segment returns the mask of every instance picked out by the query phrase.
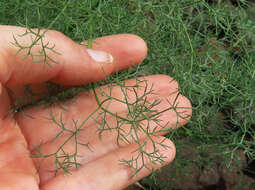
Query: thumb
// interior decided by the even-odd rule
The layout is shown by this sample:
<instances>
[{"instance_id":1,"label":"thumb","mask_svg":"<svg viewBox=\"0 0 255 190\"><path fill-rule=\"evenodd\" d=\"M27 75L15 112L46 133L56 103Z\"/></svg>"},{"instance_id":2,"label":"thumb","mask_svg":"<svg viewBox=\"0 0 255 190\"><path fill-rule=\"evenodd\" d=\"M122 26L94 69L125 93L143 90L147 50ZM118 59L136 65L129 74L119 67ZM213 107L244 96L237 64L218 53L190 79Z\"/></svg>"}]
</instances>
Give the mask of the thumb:
<instances>
[{"instance_id":1,"label":"thumb","mask_svg":"<svg viewBox=\"0 0 255 190\"><path fill-rule=\"evenodd\" d=\"M136 36L128 34L109 36L97 39L92 49L88 49L83 45L78 44L59 32L51 30L48 31L35 29L31 30L19 27L11 26L0 26L0 33L1 37L0 42L0 82L5 86L10 87L19 85L40 83L49 80L60 84L73 85L78 85L85 84L102 79L112 72L126 68L132 64L136 64L143 60L146 55L147 49L146 45L143 40Z\"/></svg>"}]
</instances>

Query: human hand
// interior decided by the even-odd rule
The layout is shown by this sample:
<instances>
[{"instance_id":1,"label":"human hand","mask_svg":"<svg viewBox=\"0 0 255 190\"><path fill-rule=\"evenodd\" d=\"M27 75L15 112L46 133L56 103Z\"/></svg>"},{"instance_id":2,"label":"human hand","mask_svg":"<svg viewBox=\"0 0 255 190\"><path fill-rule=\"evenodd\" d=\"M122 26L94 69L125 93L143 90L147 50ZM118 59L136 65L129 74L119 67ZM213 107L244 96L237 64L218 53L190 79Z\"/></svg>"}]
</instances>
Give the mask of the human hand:
<instances>
[{"instance_id":1,"label":"human hand","mask_svg":"<svg viewBox=\"0 0 255 190\"><path fill-rule=\"evenodd\" d=\"M0 189L23 190L57 190L104 189L119 190L150 174L150 170L142 168L136 176L131 177L134 173L133 169L120 164L120 160L132 159L139 152L133 152L139 147L131 135L126 137L130 143L116 142L117 132L108 130L102 133L102 138L98 137L98 123L103 119L98 110L93 117L88 117L99 105L92 91L82 92L72 100L46 107L42 105L24 110L24 113L7 114L16 100L26 96L24 92L28 83L34 94L39 94L38 99L42 98L50 92L45 81L49 81L63 85L82 85L103 79L110 74L140 62L146 57L147 47L143 40L136 36L127 34L108 36L96 39L91 48L100 52L87 51L86 47L75 43L57 31L47 31L42 39L31 50L31 54L38 54L43 44L50 43L48 47L55 45L54 50L59 53L47 49L47 61L51 66L45 65L45 57L41 56L36 64L30 55L24 59L24 55L28 53L28 49L21 50L15 57L15 53L20 49L15 44L14 37L22 34L27 30L23 28L10 26L0 26L0 149ZM149 136L142 133L138 133L139 142L148 142L144 148L149 152L157 147L165 163L149 163L150 159L138 160L137 165L145 164L152 169L156 169L173 160L175 156L175 148L171 140L162 137L168 131L160 129L173 126L178 127L185 124L191 113L189 100L178 94L178 84L169 77L160 75L139 78L142 83L136 92L127 91L129 102L133 100L144 93L145 86L149 87L145 91L152 88L154 93L145 95L149 102L160 98L160 103L155 107L159 112L166 109L171 104L178 103L178 113L172 109L162 112L159 117L159 127L152 121L147 121L145 128L150 124L151 130L155 129L157 135L148 141ZM52 171L56 169L56 157L52 156L47 157L31 158L31 154L38 155L34 148L39 146L43 155L54 153L64 143L60 152L64 155L71 155L78 153L74 161L83 165L76 167L69 159L71 174L62 175L64 171L60 169L56 176ZM107 86L95 89L95 92L103 91L118 100L124 100L125 97L120 86L116 85L111 89ZM113 100L108 109L121 116L125 117L128 108L125 104ZM24 47L29 45L35 36L29 34L17 39L19 44ZM85 127L76 134L67 142L70 132L75 131L76 124L80 126L84 118L88 118ZM106 115L107 124L111 127L117 126L117 121L114 116ZM133 79L125 82L126 87L136 85L137 80ZM25 98L22 104L27 104L30 100ZM131 127L127 125L124 131L128 131ZM103 101L105 97L99 95L99 99ZM89 143L89 148L82 145ZM41 169L37 172L38 163ZM61 128L61 124L65 125L65 129ZM52 58L59 64L53 63ZM61 134L53 141L57 134ZM159 146L162 142L166 146ZM54 119L49 120L52 115ZM61 156L57 158L61 160Z\"/></svg>"}]
</instances>

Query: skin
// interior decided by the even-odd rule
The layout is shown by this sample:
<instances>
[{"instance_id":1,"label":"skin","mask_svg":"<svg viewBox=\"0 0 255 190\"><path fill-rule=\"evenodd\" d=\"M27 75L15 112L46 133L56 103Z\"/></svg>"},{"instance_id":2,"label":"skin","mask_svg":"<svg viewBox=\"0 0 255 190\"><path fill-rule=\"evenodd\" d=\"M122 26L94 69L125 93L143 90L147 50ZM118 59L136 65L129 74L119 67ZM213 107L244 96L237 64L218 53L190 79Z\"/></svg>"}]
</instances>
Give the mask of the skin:
<instances>
[{"instance_id":1,"label":"skin","mask_svg":"<svg viewBox=\"0 0 255 190\"><path fill-rule=\"evenodd\" d=\"M88 127L78 135L79 142L85 143L89 142L93 152L83 146L78 147L80 156L78 161L83 165L77 168L71 168L73 175L63 175L61 173L56 176L48 170L54 169L54 161L51 157L44 160L38 173L36 165L42 160L30 157L34 147L41 144L41 152L46 153L54 152L64 141L66 133L54 141L50 141L59 133L59 128L46 121L50 113L57 115L62 114L63 121L72 129L72 119L81 121L96 108L96 101L92 92L83 92L72 100L46 107L42 106L35 107L25 110L24 113L34 118L25 117L20 114L7 114L10 109L20 97L24 96L25 85L30 84L34 93L39 93L38 99L45 97L49 92L48 86L43 82L50 81L67 86L82 85L103 79L108 75L117 71L125 69L132 65L138 64L147 56L147 47L145 42L137 36L129 34L112 35L96 39L92 45L92 49L104 51L112 55L114 59L113 63L105 62L97 62L91 58L84 45L77 44L59 32L55 31L48 31L43 40L55 45L55 49L60 55L48 52L49 56L60 64L52 64L52 69L43 63L34 63L29 56L24 60L24 50L14 57L18 49L10 42L14 42L13 37L24 33L24 28L9 26L0 26L0 136L0 187L4 190L71 190L82 190L99 189L120 190L150 174L149 170L143 168L136 177L131 177L134 171L127 167L119 164L119 160L131 158L137 153L131 153L139 146L131 140L131 144L121 143L119 147L116 143L116 132L104 132L100 140L96 132L97 124L94 119L88 120ZM178 85L171 77L163 75L154 75L139 79L147 81L147 85L152 88L156 93L147 97L149 101L160 99L161 103L155 108L161 112L177 99ZM179 114L187 119L181 119L174 111L170 110L160 115L161 124L173 129L185 125L191 114L191 105L188 99L182 96L178 96L177 101L179 107L184 107L178 110ZM175 149L174 144L163 136L165 132L158 132L158 137L152 137L155 142L162 142L170 148L158 147L167 164L172 162L175 156ZM123 116L127 113L127 108L122 104L113 101L109 110ZM112 96L121 99L125 98L117 85L112 91ZM69 141L63 149L71 154L74 150L74 141ZM21 43L25 45L30 43L30 35L19 39ZM110 126L116 125L116 118L108 116L107 120ZM142 133L138 133L142 143L149 139ZM149 141L145 148L150 152L153 148L153 144ZM130 92L128 96L132 102L135 98L135 94ZM135 84L135 79L126 81L127 85ZM32 53L36 53L41 46L37 46L32 49ZM101 87L105 92L109 92L108 86ZM150 169L157 169L154 164L149 164ZM27 99L21 103L26 105L31 100ZM150 123L152 128L161 129L154 124ZM69 108L63 112L63 106ZM143 93L142 88L137 94ZM127 131L130 126L125 126ZM146 158L144 162L150 162ZM142 164L140 159L138 165Z\"/></svg>"}]
</instances>

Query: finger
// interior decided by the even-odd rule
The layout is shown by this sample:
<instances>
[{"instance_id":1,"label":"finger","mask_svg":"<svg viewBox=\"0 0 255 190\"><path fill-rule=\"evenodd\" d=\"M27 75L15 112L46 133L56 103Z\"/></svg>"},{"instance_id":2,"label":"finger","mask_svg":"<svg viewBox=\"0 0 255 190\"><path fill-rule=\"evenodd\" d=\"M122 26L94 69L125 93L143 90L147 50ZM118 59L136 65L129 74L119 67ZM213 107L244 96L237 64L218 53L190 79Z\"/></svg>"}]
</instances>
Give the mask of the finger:
<instances>
[{"instance_id":1,"label":"finger","mask_svg":"<svg viewBox=\"0 0 255 190\"><path fill-rule=\"evenodd\" d=\"M144 41L138 37L133 35L127 34L121 35L113 35L105 37L98 38L94 40L93 41L92 45L92 49L108 52L113 56L116 63L122 63L121 66L117 64L116 65L113 69L114 72L127 68L132 65L136 65L136 64L141 62L147 55L147 47ZM86 41L81 44L87 45L89 41ZM122 47L121 46L125 46L125 49Z\"/></svg>"},{"instance_id":2,"label":"finger","mask_svg":"<svg viewBox=\"0 0 255 190\"><path fill-rule=\"evenodd\" d=\"M156 164L152 162L152 160L145 156L143 157L138 157L138 152L134 151L138 148L138 144L131 144L127 146L122 148L121 148L102 157L94 161L84 165L76 171L72 172L72 175L60 175L52 180L47 184L40 189L43 190L54 190L60 189L64 190L75 189L80 189L81 187L84 189L103 189L120 190L134 183L140 179L150 174L150 170L149 170L141 166L147 165L149 169L155 170L159 167L163 166L163 164L156 161L155 159ZM170 148L165 148L157 143L156 147L159 151L160 155L166 163L170 162L174 159L175 155L175 147L171 141L162 137L157 138L153 138L154 142L163 143ZM132 176L136 171L127 166L120 165L120 160L131 160L135 158L137 158L137 162L134 166L138 168L142 168L139 172L137 176ZM150 140L145 147L146 152L153 153L155 150Z\"/></svg>"},{"instance_id":3,"label":"finger","mask_svg":"<svg viewBox=\"0 0 255 190\"><path fill-rule=\"evenodd\" d=\"M42 29L39 33L36 29L30 31L24 28L11 26L0 26L1 39L0 40L0 82L5 86L10 87L19 85L39 83L50 80L60 84L75 85L85 84L102 79L112 72L126 68L131 64L136 64L143 60L146 55L147 49L145 42L140 38L134 35L126 34L104 37L96 40L97 45L95 47L105 51L98 51L88 50L84 45L80 45L74 42L59 32L50 30L46 32ZM37 33L44 36L37 41L38 37ZM35 45L30 50L29 48L34 41ZM20 47L24 48L20 51ZM19 50L19 53L15 56L15 55ZM28 57L24 58L28 53ZM51 50L54 46L54 51Z\"/></svg>"},{"instance_id":4,"label":"finger","mask_svg":"<svg viewBox=\"0 0 255 190\"><path fill-rule=\"evenodd\" d=\"M46 142L54 138L62 129L52 121L53 117L58 122L62 118L66 128L70 130L74 130L73 120L79 121L80 123L87 118L86 123L86 128L95 125L97 120L99 121L102 120L103 115L99 118L99 112L95 113L92 118L89 116L92 112L96 110L98 106L94 95L90 93L81 93L78 97L70 101L63 104L53 106L46 108L43 105L39 107L35 107L27 110L17 115L17 121L21 127L23 133L28 141L30 148ZM155 99L159 99L162 97L173 94L175 98L177 91L177 83L171 78L167 76L161 75L151 76L142 78L139 80L144 80L148 84L147 91L154 85L153 89L155 93L148 93L147 98L151 100ZM129 97L131 102L137 98L135 92L128 96L123 94L120 87L118 86L113 87L111 90L106 86L97 90L99 91L104 89L106 93L110 93L112 97L123 101L125 97ZM121 103L117 101L112 100L109 105L105 104L112 113L119 113L126 112L128 108L125 103ZM126 84L131 86L137 84L137 82L134 78L133 80L129 80ZM172 124L176 121L176 117L172 117L167 119L166 121L173 120ZM141 88L137 88L141 95L145 89L142 86ZM189 102L187 99L184 106L191 107ZM188 115L192 112L188 109L186 109ZM99 96L102 92L98 93ZM185 120L182 122L186 122Z\"/></svg>"}]
</instances>

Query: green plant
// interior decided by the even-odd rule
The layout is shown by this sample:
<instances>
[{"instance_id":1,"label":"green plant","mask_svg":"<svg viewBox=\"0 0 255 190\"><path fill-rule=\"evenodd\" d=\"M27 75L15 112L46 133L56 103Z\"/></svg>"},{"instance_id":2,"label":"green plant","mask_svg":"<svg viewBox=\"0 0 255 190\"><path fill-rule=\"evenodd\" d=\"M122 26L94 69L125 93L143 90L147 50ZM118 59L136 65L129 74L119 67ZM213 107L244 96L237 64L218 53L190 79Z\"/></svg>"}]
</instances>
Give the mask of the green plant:
<instances>
[{"instance_id":1,"label":"green plant","mask_svg":"<svg viewBox=\"0 0 255 190\"><path fill-rule=\"evenodd\" d=\"M137 78L135 84L131 85L126 85L124 79L130 78L130 72L126 77L122 78L117 75L109 77L103 82L108 85L101 88L97 83L90 84L90 93L93 93L97 103L97 108L93 111L81 122L73 118L73 125L70 130L70 126L67 127L61 113L57 115L54 113L49 113L48 121L50 125L54 125L61 130L50 142L54 142L65 134L65 141L57 148L55 152L47 154L41 151L41 145L33 148L32 157L41 159L38 169L46 158L54 157L55 169L54 171L56 175L60 172L69 173L71 169L76 168L81 165L77 160L79 156L78 146L81 145L90 148L89 143L80 142L77 137L81 131L85 131L88 120L92 119L96 122L99 138L107 131L117 134L116 139L116 143L120 146L124 146L135 142L139 147L132 153L139 153L130 160L120 160L120 164L124 165L134 170L134 175L137 175L141 169L146 168L152 172L149 165L153 164L156 165L165 163L164 158L160 153L157 145L168 148L163 141L157 144L152 137L157 137L158 133L170 131L171 128L179 125L179 121L182 117L178 110L183 108L178 106L177 100L179 96L178 94L173 103L169 103L169 107L158 112L157 107L161 102L161 100L148 100L148 96L156 93L153 90L153 86L148 85L146 79ZM11 43L18 49L15 56L24 51L24 59L31 58L34 63L40 63L47 64L50 68L52 63L57 64L59 63L47 55L50 50L55 54L61 55L54 50L55 45L49 47L49 42L44 42L45 35L52 26L64 12L70 2L69 0L60 12L47 28L42 31L40 28L35 30L28 27L25 33L17 36L13 36L14 43ZM168 122L165 126L162 126L160 116L170 110L176 111L177 121L173 126L168 126ZM110 111L110 108L114 103L123 104L127 107L127 113L123 115ZM123 98L119 99L113 96L111 90L118 86L121 90ZM74 147L75 151L71 153L65 151L65 146L71 141L75 141ZM19 40L27 36L31 37L31 41L29 45L22 45ZM24 94L34 100L33 93L28 84ZM110 116L116 118L116 125L111 127L106 119ZM145 147L149 143L153 143L153 148L152 152L148 152ZM93 36L91 35L88 43L88 49L92 44ZM32 50L36 46L40 46L38 52L34 54ZM93 33L93 26L89 26L90 35ZM140 140L141 136L146 137L147 140ZM134 98L134 100L129 98L131 93ZM144 161L149 159L148 164ZM138 163L142 160L142 165ZM18 102L22 103L22 99Z\"/></svg>"},{"instance_id":2,"label":"green plant","mask_svg":"<svg viewBox=\"0 0 255 190\"><path fill-rule=\"evenodd\" d=\"M64 12L66 8L67 8L71 1L69 0L65 5L61 11L55 18L47 27L47 28L43 30L39 29L34 30L26 25L26 30L24 33L17 36L13 36L14 42L10 42L15 46L16 46L18 50L15 55L16 57L21 51L25 51L24 55L24 59L28 58L26 57L31 57L33 62L36 63L44 63L48 65L49 66L51 66L51 63L57 64L59 63L49 56L47 52L50 51L55 53L53 54L59 54L58 52L54 50L55 46L56 45L49 45L49 42L44 42L43 38L48 31L55 23ZM32 42L28 45L24 45L20 43L18 38L23 38L27 36L29 36ZM36 46L40 45L39 51L36 53L32 53L32 49ZM40 15L38 15L38 19L40 19Z\"/></svg>"},{"instance_id":3,"label":"green plant","mask_svg":"<svg viewBox=\"0 0 255 190\"><path fill-rule=\"evenodd\" d=\"M133 158L132 160L120 160L121 164L125 165L135 170L134 175L137 175L141 169L146 168L151 170L147 165L152 163L156 165L160 163L164 163L164 157L159 154L156 141L155 143L152 137L157 137L157 133L169 131L171 127L162 125L159 118L163 112L174 110L179 115L178 109L182 109L174 102L173 104L169 104L169 107L161 111L157 111L156 106L160 104L160 100L155 100L152 102L146 99L149 95L153 94L152 86L148 86L146 80L139 80L133 85L125 85L125 83L115 78L112 78L106 88L95 88L95 84L91 84L91 90L96 98L97 104L97 108L86 117L83 121L78 123L74 118L73 123L73 130L70 130L70 126L66 127L62 118L62 114L58 115L49 114L48 120L56 126L60 128L60 132L50 141L53 142L65 133L65 138L64 142L55 152L48 154L44 154L40 149L41 146L35 147L32 156L35 158L42 158L42 160L49 157L54 157L55 160L56 174L60 171L69 172L69 169L80 166L80 163L77 162L77 157L79 157L79 153L77 147L80 145L90 148L89 143L83 144L83 142L79 142L77 137L80 131L86 131L86 125L88 120L92 118L95 121L99 137L101 138L103 134L108 131L112 133L116 134L116 142L120 147L135 142L140 146L135 152L139 152L138 156ZM128 111L125 115L112 112L109 108L116 103L126 105ZM68 142L73 140L75 143L75 150L72 154L64 152L64 147ZM121 88L122 94L124 98L118 99L112 96L112 89L118 86ZM110 126L107 120L111 115L116 119L116 125ZM152 152L147 152L145 147L148 142L152 143L154 148ZM138 161L148 159L151 161L147 164L143 163L142 165L138 165ZM135 96L135 100L130 100L130 96L126 95L131 93ZM140 136L148 137L148 141L141 141ZM164 142L160 142L160 146L167 148ZM178 125L178 121L177 123L174 125ZM178 96L176 98L177 101Z\"/></svg>"},{"instance_id":4,"label":"green plant","mask_svg":"<svg viewBox=\"0 0 255 190\"><path fill-rule=\"evenodd\" d=\"M136 68L121 72L113 76L118 82L128 78L160 73L170 75L178 81L181 93L191 100L193 107L193 114L192 121L186 126L177 131L172 132L166 136L171 139L177 144L177 158L173 165L181 171L184 159L186 164L196 162L201 168L212 160L202 154L197 158L186 158L180 154L185 150L182 139L186 139L187 146L192 144L197 151L214 150L212 157L222 156L220 165L231 167L235 164L238 150L242 150L251 162L255 159L254 144L254 107L255 91L254 87L255 67L254 63L255 41L254 18L253 14L254 5L244 1L239 1L235 6L228 0L214 1L195 0L175 1L171 0L161 1L122 0L118 1L78 1L71 2L58 19L49 29L53 28L62 32L76 41L82 41L88 38L92 39L104 35L119 33L135 33L145 39L149 47L148 58ZM8 1L0 1L0 22L4 24L23 25L30 24L29 28L37 27L46 28L62 9L67 1L49 1L43 0L38 2L28 0L24 3L15 3ZM66 92L60 95L64 98ZM106 80L100 84L107 84ZM37 14L33 14L36 8ZM23 11L26 6L27 12Z\"/></svg>"}]
</instances>

